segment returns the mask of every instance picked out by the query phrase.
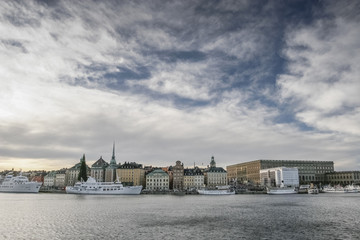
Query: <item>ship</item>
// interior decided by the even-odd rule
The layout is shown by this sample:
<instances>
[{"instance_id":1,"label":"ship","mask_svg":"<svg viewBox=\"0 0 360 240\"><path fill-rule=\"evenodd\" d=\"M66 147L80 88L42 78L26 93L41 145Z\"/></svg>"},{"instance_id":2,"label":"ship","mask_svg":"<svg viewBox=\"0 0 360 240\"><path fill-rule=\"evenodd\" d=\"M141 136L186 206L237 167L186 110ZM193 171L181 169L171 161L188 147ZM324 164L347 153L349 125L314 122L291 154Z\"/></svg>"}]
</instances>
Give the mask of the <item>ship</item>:
<instances>
[{"instance_id":1,"label":"ship","mask_svg":"<svg viewBox=\"0 0 360 240\"><path fill-rule=\"evenodd\" d=\"M280 187L276 188L267 188L267 194L272 195L282 195L295 194L299 193L296 190L296 188L284 187Z\"/></svg>"},{"instance_id":2,"label":"ship","mask_svg":"<svg viewBox=\"0 0 360 240\"><path fill-rule=\"evenodd\" d=\"M344 189L345 193L358 193L359 191L359 186L349 185L345 186Z\"/></svg>"},{"instance_id":3,"label":"ship","mask_svg":"<svg viewBox=\"0 0 360 240\"><path fill-rule=\"evenodd\" d=\"M43 183L39 182L29 181L27 177L23 176L22 175L22 171L18 176L14 176L11 174L6 175L2 182L0 186L0 192L17 193L38 193L42 184Z\"/></svg>"},{"instance_id":4,"label":"ship","mask_svg":"<svg viewBox=\"0 0 360 240\"><path fill-rule=\"evenodd\" d=\"M333 187L329 185L328 186L324 186L322 190L323 193L345 193L345 189L341 186L335 186Z\"/></svg>"},{"instance_id":5,"label":"ship","mask_svg":"<svg viewBox=\"0 0 360 240\"><path fill-rule=\"evenodd\" d=\"M315 187L311 188L308 189L308 194L318 194L319 193L319 189Z\"/></svg>"},{"instance_id":6,"label":"ship","mask_svg":"<svg viewBox=\"0 0 360 240\"><path fill-rule=\"evenodd\" d=\"M77 194L100 195L137 195L141 193L142 187L143 186L123 186L123 184L119 181L118 180L114 182L97 182L94 178L90 177L88 177L87 181L78 182L73 186L67 186L65 189L67 194Z\"/></svg>"},{"instance_id":7,"label":"ship","mask_svg":"<svg viewBox=\"0 0 360 240\"><path fill-rule=\"evenodd\" d=\"M234 195L235 193L235 191L229 188L231 187L228 186L217 186L216 189L198 189L197 192L202 195Z\"/></svg>"}]
</instances>

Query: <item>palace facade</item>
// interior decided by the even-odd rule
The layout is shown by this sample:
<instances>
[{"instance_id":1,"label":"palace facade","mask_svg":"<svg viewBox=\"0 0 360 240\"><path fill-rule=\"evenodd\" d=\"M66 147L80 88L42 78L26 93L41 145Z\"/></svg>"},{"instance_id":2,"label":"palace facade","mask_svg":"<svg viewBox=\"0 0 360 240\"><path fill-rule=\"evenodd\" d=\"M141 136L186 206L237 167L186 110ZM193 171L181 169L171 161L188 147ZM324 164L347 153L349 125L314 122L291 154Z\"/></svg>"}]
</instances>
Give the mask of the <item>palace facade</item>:
<instances>
[{"instance_id":1,"label":"palace facade","mask_svg":"<svg viewBox=\"0 0 360 240\"><path fill-rule=\"evenodd\" d=\"M320 161L298 160L256 160L253 161L227 166L228 177L229 181L236 182L241 184L245 183L260 184L260 170L264 169L280 167L294 167L298 168L299 176L299 180L300 184L311 183L323 183L326 181L325 174L327 173L334 172L334 161Z\"/></svg>"}]
</instances>

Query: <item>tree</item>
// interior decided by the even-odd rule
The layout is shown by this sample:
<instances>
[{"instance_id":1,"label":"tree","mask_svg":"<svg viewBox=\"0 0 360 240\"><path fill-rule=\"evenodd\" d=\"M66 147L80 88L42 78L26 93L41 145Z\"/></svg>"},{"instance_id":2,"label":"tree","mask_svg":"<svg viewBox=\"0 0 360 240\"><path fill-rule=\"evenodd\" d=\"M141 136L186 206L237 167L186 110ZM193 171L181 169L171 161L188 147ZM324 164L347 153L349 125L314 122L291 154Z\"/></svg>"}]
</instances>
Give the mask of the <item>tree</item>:
<instances>
[{"instance_id":1,"label":"tree","mask_svg":"<svg viewBox=\"0 0 360 240\"><path fill-rule=\"evenodd\" d=\"M80 170L78 178L79 181L84 180L82 181L87 181L87 168L85 158L85 154L84 154L81 160Z\"/></svg>"}]
</instances>

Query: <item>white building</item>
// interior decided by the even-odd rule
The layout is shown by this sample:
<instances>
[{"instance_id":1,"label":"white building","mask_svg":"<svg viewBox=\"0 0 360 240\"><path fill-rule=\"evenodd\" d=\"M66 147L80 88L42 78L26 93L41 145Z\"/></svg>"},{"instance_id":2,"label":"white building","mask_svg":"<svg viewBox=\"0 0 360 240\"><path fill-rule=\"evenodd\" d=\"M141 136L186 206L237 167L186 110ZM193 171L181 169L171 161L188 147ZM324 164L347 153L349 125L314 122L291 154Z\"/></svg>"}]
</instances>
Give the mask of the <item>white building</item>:
<instances>
[{"instance_id":1,"label":"white building","mask_svg":"<svg viewBox=\"0 0 360 240\"><path fill-rule=\"evenodd\" d=\"M221 167L216 167L216 163L214 159L214 156L212 156L210 164L210 169L209 167L206 171L205 169L206 179L206 183L208 188L212 188L220 186L226 186L227 184L227 172Z\"/></svg>"},{"instance_id":2,"label":"white building","mask_svg":"<svg viewBox=\"0 0 360 240\"><path fill-rule=\"evenodd\" d=\"M163 190L169 190L169 175L164 171L160 169L157 169L151 172L146 175L146 189L149 190L156 190L154 191Z\"/></svg>"},{"instance_id":3,"label":"white building","mask_svg":"<svg viewBox=\"0 0 360 240\"><path fill-rule=\"evenodd\" d=\"M57 172L56 173L54 186L60 188L65 187L66 185L66 175L65 170L60 170Z\"/></svg>"},{"instance_id":4,"label":"white building","mask_svg":"<svg viewBox=\"0 0 360 240\"><path fill-rule=\"evenodd\" d=\"M46 187L54 187L55 183L56 173L55 171L52 171L48 173L44 178L44 184L42 184Z\"/></svg>"},{"instance_id":5,"label":"white building","mask_svg":"<svg viewBox=\"0 0 360 240\"><path fill-rule=\"evenodd\" d=\"M299 177L298 168L279 167L277 168L264 169L260 170L260 180L262 185L269 186L283 187L284 186L298 187L299 185Z\"/></svg>"}]
</instances>

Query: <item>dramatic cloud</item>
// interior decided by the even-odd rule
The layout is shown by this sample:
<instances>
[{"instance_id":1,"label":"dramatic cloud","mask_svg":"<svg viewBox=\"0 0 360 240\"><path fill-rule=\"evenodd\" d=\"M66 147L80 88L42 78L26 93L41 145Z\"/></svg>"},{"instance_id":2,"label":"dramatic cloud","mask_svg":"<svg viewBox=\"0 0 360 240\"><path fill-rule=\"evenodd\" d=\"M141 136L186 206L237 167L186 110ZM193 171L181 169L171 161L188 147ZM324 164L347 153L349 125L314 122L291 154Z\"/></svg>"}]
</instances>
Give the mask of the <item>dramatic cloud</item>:
<instances>
[{"instance_id":1,"label":"dramatic cloud","mask_svg":"<svg viewBox=\"0 0 360 240\"><path fill-rule=\"evenodd\" d=\"M334 160L338 169L359 168L360 119L359 48L359 4L355 1L339 2L305 2L299 1L288 3L253 1L155 1L103 2L39 1L5 1L0 3L0 73L0 169L8 168L57 169L74 165L84 152L90 164L101 156L110 160L112 141L116 141L117 161L134 161L147 165L168 166L181 159L186 166L208 164L212 154L220 166L263 158L272 159L301 159Z\"/></svg>"}]
</instances>

